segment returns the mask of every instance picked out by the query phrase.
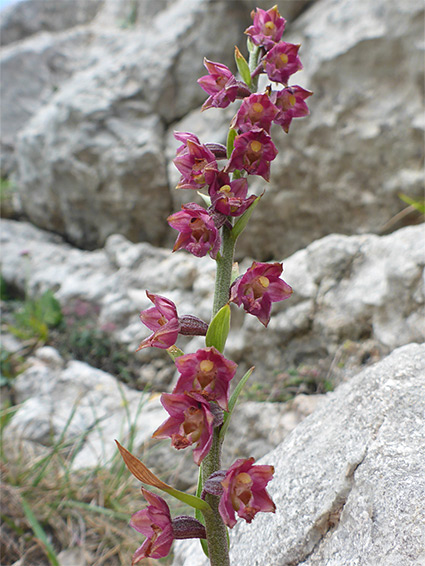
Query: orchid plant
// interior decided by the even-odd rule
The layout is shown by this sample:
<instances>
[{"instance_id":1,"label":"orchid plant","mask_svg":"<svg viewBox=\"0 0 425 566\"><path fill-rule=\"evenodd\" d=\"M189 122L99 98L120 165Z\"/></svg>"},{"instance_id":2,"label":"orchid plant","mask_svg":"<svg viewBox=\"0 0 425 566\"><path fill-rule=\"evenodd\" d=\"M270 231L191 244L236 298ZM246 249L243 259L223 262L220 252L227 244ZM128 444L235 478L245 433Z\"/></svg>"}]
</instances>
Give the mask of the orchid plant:
<instances>
[{"instance_id":1,"label":"orchid plant","mask_svg":"<svg viewBox=\"0 0 425 566\"><path fill-rule=\"evenodd\" d=\"M236 48L235 57L240 77L236 78L227 66L204 59L208 73L197 81L209 96L202 109L227 107L238 100L243 100L229 126L227 147L217 143L203 143L191 132L174 132L179 143L174 163L182 176L176 188L199 191L206 206L190 202L168 218L169 225L179 232L173 250L184 249L199 258L208 254L216 263L216 278L211 320L209 324L192 315L179 316L175 304L165 297L146 292L153 306L140 314L141 321L154 333L140 343L139 349L150 347L166 349L180 375L172 393L162 393L161 402L169 417L153 434L154 438L170 438L172 446L178 450L192 448L194 462L199 468L199 482L196 496L181 492L162 482L139 460L118 443L119 450L130 472L144 484L166 492L195 509L195 516L180 516L172 519L167 503L159 496L142 487L142 493L149 506L133 515L130 525L147 538L133 556L133 566L146 557L159 558L168 555L174 539L199 538L212 566L229 566L228 528L233 528L239 517L250 523L258 512L275 512L275 506L266 489L275 471L271 465L257 465L253 458L239 459L225 471L221 467L221 449L237 399L253 368L242 377L230 397L231 383L237 373L237 364L223 355L230 326L230 302L242 308L267 327L273 302L284 301L292 295L292 289L282 278L282 264L256 262L240 277L234 259L235 245L262 196L248 195L248 178L254 175L269 181L271 163L278 153L270 134L272 124L280 125L287 134L292 120L309 114L305 99L313 93L297 85L289 86L288 79L302 67L298 54L300 46L281 41L286 22L275 6L267 11L259 8L251 13L253 24L246 30L249 61ZM206 346L194 353L185 354L175 345L179 334L205 336ZM267 86L257 93L259 74L267 76Z\"/></svg>"}]
</instances>

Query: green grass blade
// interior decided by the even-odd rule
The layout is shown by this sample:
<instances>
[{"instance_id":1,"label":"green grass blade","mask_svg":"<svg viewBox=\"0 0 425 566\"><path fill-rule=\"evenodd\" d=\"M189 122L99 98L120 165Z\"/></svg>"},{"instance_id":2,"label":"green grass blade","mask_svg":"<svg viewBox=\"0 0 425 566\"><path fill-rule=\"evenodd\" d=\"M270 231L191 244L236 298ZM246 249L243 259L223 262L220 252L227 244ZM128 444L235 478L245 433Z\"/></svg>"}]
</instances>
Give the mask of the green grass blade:
<instances>
[{"instance_id":1,"label":"green grass blade","mask_svg":"<svg viewBox=\"0 0 425 566\"><path fill-rule=\"evenodd\" d=\"M252 373L255 368L253 366L247 371L238 384L235 389L229 401L229 405L228 406L229 410L224 416L224 421L220 431L220 439L223 440L229 426L230 420L232 414L238 398L245 384L248 380Z\"/></svg>"},{"instance_id":2,"label":"green grass blade","mask_svg":"<svg viewBox=\"0 0 425 566\"><path fill-rule=\"evenodd\" d=\"M61 566L53 547L49 541L43 528L35 516L32 510L26 500L21 496L21 502L24 513L32 529L35 536L42 544L51 565L52 566Z\"/></svg>"},{"instance_id":3,"label":"green grass blade","mask_svg":"<svg viewBox=\"0 0 425 566\"><path fill-rule=\"evenodd\" d=\"M116 511L93 504L89 504L84 502L69 500L62 503L62 507L67 507L76 508L88 511L97 514L105 515L114 519L123 520L129 522L131 515Z\"/></svg>"}]
</instances>

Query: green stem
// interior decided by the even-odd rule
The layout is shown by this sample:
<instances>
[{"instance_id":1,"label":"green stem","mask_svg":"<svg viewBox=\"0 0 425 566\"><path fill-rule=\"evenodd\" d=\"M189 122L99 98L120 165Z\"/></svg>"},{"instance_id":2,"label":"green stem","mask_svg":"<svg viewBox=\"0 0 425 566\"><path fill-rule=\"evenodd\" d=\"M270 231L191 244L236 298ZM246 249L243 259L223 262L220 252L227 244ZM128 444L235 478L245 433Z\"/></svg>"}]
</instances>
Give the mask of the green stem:
<instances>
[{"instance_id":1,"label":"green stem","mask_svg":"<svg viewBox=\"0 0 425 566\"><path fill-rule=\"evenodd\" d=\"M222 254L217 261L216 277L214 301L212 319L217 313L229 300L229 292L231 280L233 261L234 255L235 241L232 236L230 228L223 226L222 233Z\"/></svg>"},{"instance_id":2,"label":"green stem","mask_svg":"<svg viewBox=\"0 0 425 566\"><path fill-rule=\"evenodd\" d=\"M230 566L227 529L222 519L218 509L220 497L207 494L205 499L213 511L203 512L206 528L209 557L211 566ZM234 256L235 242L229 227L223 226L222 231L222 252L217 262L214 302L212 317L228 302ZM214 429L213 441L210 451L203 461L202 466L202 485L208 479L211 474L221 469L221 450L220 427Z\"/></svg>"},{"instance_id":3,"label":"green stem","mask_svg":"<svg viewBox=\"0 0 425 566\"><path fill-rule=\"evenodd\" d=\"M218 509L220 497L209 494L206 494L205 499L210 506L213 512L203 512L207 537L209 557L211 566L230 566L227 530L224 524ZM202 464L202 479L204 483L213 472L220 470L221 466L221 451L220 428L215 428L214 433L213 442L209 453L205 458Z\"/></svg>"}]
</instances>

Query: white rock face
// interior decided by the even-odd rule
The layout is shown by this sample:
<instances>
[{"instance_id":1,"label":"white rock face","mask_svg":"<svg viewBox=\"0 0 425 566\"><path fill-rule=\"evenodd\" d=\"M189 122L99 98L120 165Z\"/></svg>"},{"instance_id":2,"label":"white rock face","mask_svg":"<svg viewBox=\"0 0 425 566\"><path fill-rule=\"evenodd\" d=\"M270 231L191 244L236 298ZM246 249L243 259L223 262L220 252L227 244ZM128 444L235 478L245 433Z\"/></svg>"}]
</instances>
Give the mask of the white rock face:
<instances>
[{"instance_id":1,"label":"white rock face","mask_svg":"<svg viewBox=\"0 0 425 566\"><path fill-rule=\"evenodd\" d=\"M307 566L421 566L425 557L425 462L423 455L425 448L425 346L411 343L395 351L381 362L362 372L340 388L308 418L303 421L283 443L260 462L275 465L275 476L268 489L277 506L276 514L259 513L250 526L241 520L231 532L231 563L240 566L302 565ZM174 547L174 566L206 566L198 541L179 541Z\"/></svg>"},{"instance_id":2,"label":"white rock face","mask_svg":"<svg viewBox=\"0 0 425 566\"><path fill-rule=\"evenodd\" d=\"M16 443L30 441L49 446L55 443L62 437L70 449L82 444L82 448L71 462L74 469L108 464L116 453L115 438L124 444L128 442L130 430L134 425L136 432L134 440L135 446L139 447L150 438L152 434L164 419L164 412L158 398L152 399L119 383L113 376L81 362L71 360L67 365L53 348L42 348L37 351L35 359L29 361L30 367L16 378L14 389L17 404L21 404L5 431L7 437Z\"/></svg>"},{"instance_id":3,"label":"white rock face","mask_svg":"<svg viewBox=\"0 0 425 566\"><path fill-rule=\"evenodd\" d=\"M274 305L267 330L253 317L234 307L232 317L232 329L226 347L226 355L240 364L238 376L255 364L256 370L251 380L272 384L278 372L306 365L315 366L319 373L335 372L352 357L356 368L369 358L373 358L376 347L381 354L412 341L424 342L424 255L425 225L404 228L384 237L372 235L354 236L332 235L317 241L283 261L283 278L295 289L291 299ZM114 339L133 352L148 332L139 322L138 313L150 305L144 290L166 296L175 302L180 314L194 314L206 321L210 320L215 264L209 257L199 259L184 252L173 254L168 250L153 247L146 243L133 244L120 235L110 236L104 249L91 252L73 249L58 238L25 223L4 220L1 236L3 262L2 271L6 281L23 290L26 285L32 296L51 288L63 306L80 299L99 305L99 325L112 324ZM140 354L142 382L155 378L157 385L163 387L171 382L173 370L164 352L156 349L145 349ZM203 340L182 338L180 344L188 353L203 346ZM365 345L359 359L350 349L356 343ZM251 263L247 261L241 267L241 273Z\"/></svg>"},{"instance_id":4,"label":"white rock face","mask_svg":"<svg viewBox=\"0 0 425 566\"><path fill-rule=\"evenodd\" d=\"M4 174L14 173L23 211L37 225L60 233L77 246L90 249L104 245L108 235L119 232L134 242L143 240L159 246L170 242L165 219L183 199L193 199L192 191L175 193L175 172L170 173L174 145L170 140L172 129L193 129L205 141L223 141L232 112L198 113L205 96L195 81L203 73L202 56L233 66L233 44L244 45L243 31L250 22L249 12L256 2L214 2L189 0L132 3L128 0L105 0L95 17L76 19L64 32L53 26L43 40L40 33L6 48L4 62ZM305 69L292 78L316 93L309 100L311 117L293 122L289 136L276 128L275 137L279 152L272 168L272 179L238 253L261 260L286 256L329 233L381 233L394 228L393 216L405 207L397 195L401 192L420 199L424 181L422 164L423 118L423 4L421 0L397 1L322 0L315 2L280 2L279 9L290 20L304 10L288 28L285 40L302 43L301 56ZM266 188L262 179L251 179L252 191L258 194ZM17 76L15 69L20 65L26 69ZM406 221L416 218L413 212Z\"/></svg>"}]
</instances>

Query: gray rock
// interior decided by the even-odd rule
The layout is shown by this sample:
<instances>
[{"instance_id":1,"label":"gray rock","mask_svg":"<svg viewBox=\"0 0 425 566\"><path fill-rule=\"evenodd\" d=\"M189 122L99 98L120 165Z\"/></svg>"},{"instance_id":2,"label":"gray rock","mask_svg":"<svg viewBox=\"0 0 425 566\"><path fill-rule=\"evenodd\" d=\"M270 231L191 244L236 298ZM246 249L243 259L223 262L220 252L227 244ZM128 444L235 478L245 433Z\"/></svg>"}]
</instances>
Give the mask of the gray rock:
<instances>
[{"instance_id":1,"label":"gray rock","mask_svg":"<svg viewBox=\"0 0 425 566\"><path fill-rule=\"evenodd\" d=\"M395 351L381 362L362 372L341 387L309 417L302 422L282 444L261 461L275 466L275 475L269 489L278 509L275 514L258 514L250 526L241 520L231 533L231 563L240 566L313 565L342 566L421 566L425 556L425 462L423 455L425 448L425 349L424 345L410 344ZM174 547L174 566L204 566L206 562L198 542L178 542Z\"/></svg>"},{"instance_id":2,"label":"gray rock","mask_svg":"<svg viewBox=\"0 0 425 566\"><path fill-rule=\"evenodd\" d=\"M263 372L262 380L273 374L274 369L311 365L316 366L320 360L327 361L320 371L327 373L330 361L334 361L332 373L338 374L337 365L350 367L350 343L371 341L369 355L377 345L383 353L413 341L424 342L424 288L423 279L425 258L423 252L424 230L422 226L407 227L387 236L380 237L372 235L356 236L331 235L317 241L283 261L283 277L295 290L292 298L275 305L268 329L261 328L255 317L243 317L242 326L235 325L235 331L230 335L227 350L230 357L239 361L241 354L248 367L254 365ZM367 351L359 355L367 359ZM358 358L355 371L362 362Z\"/></svg>"},{"instance_id":3,"label":"gray rock","mask_svg":"<svg viewBox=\"0 0 425 566\"><path fill-rule=\"evenodd\" d=\"M36 357L28 361L29 367L16 378L14 385L15 400L19 407L5 430L5 438L12 439L16 443L29 441L48 446L60 441L65 444L69 451L76 450L72 458L72 467L76 469L108 464L116 454L115 437L125 445L129 440L130 432L134 426L134 449L139 449L151 436L164 419L164 412L158 399L152 399L121 384L111 375L78 361L71 361L66 364L53 349L42 348L36 352Z\"/></svg>"},{"instance_id":4,"label":"gray rock","mask_svg":"<svg viewBox=\"0 0 425 566\"><path fill-rule=\"evenodd\" d=\"M213 59L219 58L223 49L227 52L224 62L232 62L234 39L242 34L244 23L241 19L242 5L233 3L184 0L166 5L146 23L120 31L114 28L112 44L103 43L103 57L96 63L72 76L21 131L17 145L18 167L17 179L24 213L37 225L65 235L69 241L83 248L92 248L102 245L110 234L121 233L133 241L148 241L156 245L163 241L167 229L166 218L172 211L163 150L163 126L180 118L203 101L204 96L196 81L203 71L201 48ZM97 20L90 29L101 38L104 32Z\"/></svg>"},{"instance_id":5,"label":"gray rock","mask_svg":"<svg viewBox=\"0 0 425 566\"><path fill-rule=\"evenodd\" d=\"M1 166L2 176L9 176L16 168L15 146L18 133L28 121L54 94L62 83L70 77L77 68L81 69L87 67L93 62L89 46L92 38L89 30L85 28L79 28L57 34L43 33L6 47L2 49L0 60L0 71L4 80L1 81L1 143L2 161ZM50 1L42 3L53 5ZM24 5L24 1L16 5Z\"/></svg>"},{"instance_id":6,"label":"gray rock","mask_svg":"<svg viewBox=\"0 0 425 566\"><path fill-rule=\"evenodd\" d=\"M332 235L317 241L283 261L284 268L283 277L295 290L291 299L274 305L268 329L263 328L256 318L235 307L232 312L232 329L226 347L226 355L240 365L238 372L239 377L253 364L257 367L250 381L273 385L277 373L293 370L299 373L310 368L319 381L330 378L335 381L359 371L361 365L375 360L399 346L413 341L424 342L424 291L423 278L425 258L423 253L424 225L403 228L386 236L367 235L359 236ZM133 244L120 235L110 236L104 249L91 252L74 249L60 239L28 224L4 220L1 235L3 261L2 272L7 282L34 296L52 288L63 306L71 305L76 298L98 305L100 326L109 326L115 339L133 353L147 332L137 317L140 311L150 306L145 290L168 297L175 302L180 314L194 314L206 321L210 320L215 264L209 257L198 259L185 252L172 253L168 250L155 248L146 243ZM153 381L161 388L169 386L173 376L173 368L164 352L157 349L147 349L139 352L141 383ZM187 352L203 347L203 340L196 338L190 342L182 336L178 343ZM241 273L249 265L248 261L241 265Z\"/></svg>"},{"instance_id":7,"label":"gray rock","mask_svg":"<svg viewBox=\"0 0 425 566\"><path fill-rule=\"evenodd\" d=\"M105 0L62 0L58 3L47 0L21 0L5 8L2 12L0 23L0 44L4 45L21 40L39 32L46 31L58 32L72 27L90 22L95 16Z\"/></svg>"}]
</instances>

